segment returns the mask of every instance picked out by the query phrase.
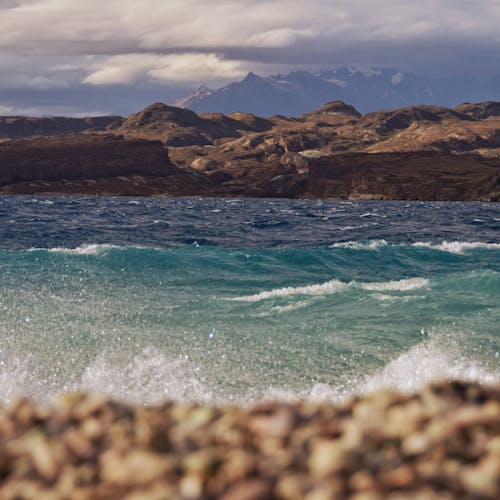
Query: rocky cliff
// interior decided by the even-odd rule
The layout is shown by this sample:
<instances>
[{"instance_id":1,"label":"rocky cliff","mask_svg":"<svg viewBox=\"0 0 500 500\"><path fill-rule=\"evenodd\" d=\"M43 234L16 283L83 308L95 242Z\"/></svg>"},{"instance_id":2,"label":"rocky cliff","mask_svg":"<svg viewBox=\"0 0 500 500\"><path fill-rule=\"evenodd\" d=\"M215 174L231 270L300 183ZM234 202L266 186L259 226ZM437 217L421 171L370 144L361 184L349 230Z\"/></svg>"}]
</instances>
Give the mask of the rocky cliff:
<instances>
[{"instance_id":1,"label":"rocky cliff","mask_svg":"<svg viewBox=\"0 0 500 500\"><path fill-rule=\"evenodd\" d=\"M99 117L71 118L67 117L0 117L0 139L14 139L38 136L53 136L77 133L92 129L103 129L122 118L118 116L101 116Z\"/></svg>"},{"instance_id":2,"label":"rocky cliff","mask_svg":"<svg viewBox=\"0 0 500 500\"><path fill-rule=\"evenodd\" d=\"M452 155L442 153L422 152L401 153L356 153L316 159L310 163L309 174L308 195L312 197L322 197L348 199L369 199L440 200L462 201L471 200L500 201L500 160L482 157L476 154Z\"/></svg>"},{"instance_id":3,"label":"rocky cliff","mask_svg":"<svg viewBox=\"0 0 500 500\"><path fill-rule=\"evenodd\" d=\"M170 161L167 151L160 142L137 139L124 138L116 135L77 134L64 136L16 140L0 143L0 193L58 193L151 195L156 194L211 194L207 190L211 183L201 174L179 169Z\"/></svg>"}]
</instances>

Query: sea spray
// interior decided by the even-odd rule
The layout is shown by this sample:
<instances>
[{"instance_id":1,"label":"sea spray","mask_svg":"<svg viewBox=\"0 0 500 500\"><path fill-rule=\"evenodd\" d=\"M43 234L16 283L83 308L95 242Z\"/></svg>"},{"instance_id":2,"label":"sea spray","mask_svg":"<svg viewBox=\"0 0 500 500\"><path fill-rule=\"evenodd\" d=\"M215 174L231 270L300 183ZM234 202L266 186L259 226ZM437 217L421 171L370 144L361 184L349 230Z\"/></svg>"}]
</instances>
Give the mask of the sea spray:
<instances>
[{"instance_id":1,"label":"sea spray","mask_svg":"<svg viewBox=\"0 0 500 500\"><path fill-rule=\"evenodd\" d=\"M246 403L269 398L304 399L337 401L382 387L413 390L432 380L459 378L487 383L499 381L500 268L499 207L494 204L375 203L272 200L174 200L86 199L5 197L0 208L0 397L6 403L24 395L47 402L60 392L74 389L101 392L121 399L149 403L161 400Z\"/></svg>"}]
</instances>

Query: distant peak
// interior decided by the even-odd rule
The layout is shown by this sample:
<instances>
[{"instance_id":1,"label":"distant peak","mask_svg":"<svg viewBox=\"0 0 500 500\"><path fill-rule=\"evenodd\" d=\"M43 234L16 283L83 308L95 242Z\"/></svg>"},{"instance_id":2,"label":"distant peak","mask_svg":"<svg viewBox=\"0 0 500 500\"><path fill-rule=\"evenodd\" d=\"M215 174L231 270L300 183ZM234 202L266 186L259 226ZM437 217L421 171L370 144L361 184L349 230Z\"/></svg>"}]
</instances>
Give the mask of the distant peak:
<instances>
[{"instance_id":1,"label":"distant peak","mask_svg":"<svg viewBox=\"0 0 500 500\"><path fill-rule=\"evenodd\" d=\"M209 88L207 85L203 84L191 95L201 97L209 95L213 93L214 92L213 89Z\"/></svg>"},{"instance_id":2,"label":"distant peak","mask_svg":"<svg viewBox=\"0 0 500 500\"><path fill-rule=\"evenodd\" d=\"M242 81L244 82L251 81L259 81L264 79L252 72L249 72Z\"/></svg>"}]
</instances>

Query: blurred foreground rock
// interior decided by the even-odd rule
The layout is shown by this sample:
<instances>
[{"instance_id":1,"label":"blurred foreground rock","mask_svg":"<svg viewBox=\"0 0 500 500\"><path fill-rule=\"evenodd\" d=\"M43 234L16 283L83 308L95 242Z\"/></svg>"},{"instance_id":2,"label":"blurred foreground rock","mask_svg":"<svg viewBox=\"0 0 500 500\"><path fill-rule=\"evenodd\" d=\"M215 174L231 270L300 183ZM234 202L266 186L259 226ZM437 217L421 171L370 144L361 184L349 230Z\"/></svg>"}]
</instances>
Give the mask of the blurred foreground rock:
<instances>
[{"instance_id":1,"label":"blurred foreground rock","mask_svg":"<svg viewBox=\"0 0 500 500\"><path fill-rule=\"evenodd\" d=\"M63 395L47 410L25 399L0 411L0 499L112 499L175 499L220 498L225 500L353 498L357 499L444 498L494 499L500 497L500 388L458 382L437 384L411 396L382 392L355 399L342 405L311 403L268 403L249 408L216 408L191 404L166 404L154 407L127 405L96 396L74 393Z\"/></svg>"}]
</instances>

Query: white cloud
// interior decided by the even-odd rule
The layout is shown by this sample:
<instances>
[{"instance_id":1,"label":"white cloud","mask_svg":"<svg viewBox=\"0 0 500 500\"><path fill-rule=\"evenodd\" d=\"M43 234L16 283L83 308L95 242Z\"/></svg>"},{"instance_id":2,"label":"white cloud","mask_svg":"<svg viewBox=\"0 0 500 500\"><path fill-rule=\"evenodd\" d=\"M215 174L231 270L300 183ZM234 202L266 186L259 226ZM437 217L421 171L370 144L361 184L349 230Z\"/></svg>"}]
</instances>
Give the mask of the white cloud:
<instances>
[{"instance_id":1,"label":"white cloud","mask_svg":"<svg viewBox=\"0 0 500 500\"><path fill-rule=\"evenodd\" d=\"M249 69L244 67L240 61L225 60L215 54L203 54L189 53L187 54L171 55L160 58L160 63L157 67L150 70L149 73L153 78L161 80L172 81L197 82L201 80L232 79L238 78L244 75Z\"/></svg>"},{"instance_id":2,"label":"white cloud","mask_svg":"<svg viewBox=\"0 0 500 500\"><path fill-rule=\"evenodd\" d=\"M239 61L224 60L215 54L208 54L192 53L164 55L150 54L130 54L110 57L95 65L94 70L85 78L84 83L101 85L106 84L124 84L133 83L145 78L170 82L194 82L238 78L245 74L247 69L242 67Z\"/></svg>"}]
</instances>

